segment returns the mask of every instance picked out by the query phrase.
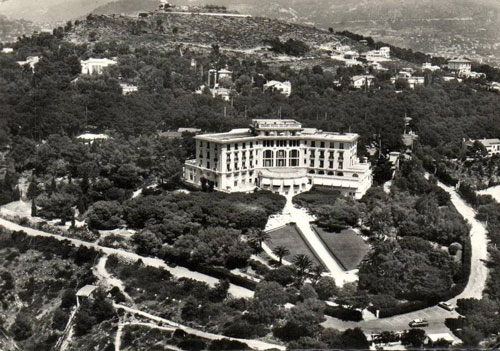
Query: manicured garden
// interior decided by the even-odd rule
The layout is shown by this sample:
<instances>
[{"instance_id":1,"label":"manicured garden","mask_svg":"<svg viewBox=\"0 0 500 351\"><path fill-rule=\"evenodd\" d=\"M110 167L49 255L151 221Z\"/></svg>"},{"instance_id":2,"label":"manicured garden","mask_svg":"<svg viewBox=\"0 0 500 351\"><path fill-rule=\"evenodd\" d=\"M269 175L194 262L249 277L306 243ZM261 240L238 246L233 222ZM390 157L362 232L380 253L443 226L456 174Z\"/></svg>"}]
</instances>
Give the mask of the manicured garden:
<instances>
[{"instance_id":1,"label":"manicured garden","mask_svg":"<svg viewBox=\"0 0 500 351\"><path fill-rule=\"evenodd\" d=\"M329 232L313 224L313 230L316 232L327 248L344 269L349 270L356 269L370 249L369 245L365 242L361 236L352 229L345 229L337 233Z\"/></svg>"},{"instance_id":2,"label":"manicured garden","mask_svg":"<svg viewBox=\"0 0 500 351\"><path fill-rule=\"evenodd\" d=\"M283 258L288 261L291 261L292 257L299 255L306 255L312 260L314 264L319 265L320 261L316 257L313 251L309 247L306 242L302 237L297 227L293 224L287 224L289 225L272 230L268 232L270 239L267 244L273 249L277 247L285 247L289 250L288 254L284 255Z\"/></svg>"}]
</instances>

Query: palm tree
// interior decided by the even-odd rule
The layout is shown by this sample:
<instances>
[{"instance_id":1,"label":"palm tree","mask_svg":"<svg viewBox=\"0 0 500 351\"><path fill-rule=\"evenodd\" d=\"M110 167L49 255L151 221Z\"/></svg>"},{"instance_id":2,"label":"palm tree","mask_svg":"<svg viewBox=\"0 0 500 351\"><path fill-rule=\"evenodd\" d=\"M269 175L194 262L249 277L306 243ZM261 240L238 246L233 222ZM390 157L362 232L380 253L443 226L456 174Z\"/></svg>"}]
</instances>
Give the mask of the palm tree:
<instances>
[{"instance_id":1,"label":"palm tree","mask_svg":"<svg viewBox=\"0 0 500 351\"><path fill-rule=\"evenodd\" d=\"M277 246L273 249L273 253L279 258L279 264L281 267L283 257L291 253L290 252L285 246Z\"/></svg>"},{"instance_id":2,"label":"palm tree","mask_svg":"<svg viewBox=\"0 0 500 351\"><path fill-rule=\"evenodd\" d=\"M304 254L298 254L293 257L292 262L296 268L298 277L300 281L304 281L303 280L308 272L312 267L313 263L311 259L308 255Z\"/></svg>"},{"instance_id":3,"label":"palm tree","mask_svg":"<svg viewBox=\"0 0 500 351\"><path fill-rule=\"evenodd\" d=\"M270 237L268 233L262 230L254 228L256 229L254 229L249 230L248 234L248 239L251 243L256 244L257 244L258 249L262 250L262 246L263 242L270 241Z\"/></svg>"},{"instance_id":4,"label":"palm tree","mask_svg":"<svg viewBox=\"0 0 500 351\"><path fill-rule=\"evenodd\" d=\"M322 265L315 265L312 269L312 275L311 279L313 282L313 284L316 284L319 280L321 277L322 273L326 272Z\"/></svg>"}]
</instances>

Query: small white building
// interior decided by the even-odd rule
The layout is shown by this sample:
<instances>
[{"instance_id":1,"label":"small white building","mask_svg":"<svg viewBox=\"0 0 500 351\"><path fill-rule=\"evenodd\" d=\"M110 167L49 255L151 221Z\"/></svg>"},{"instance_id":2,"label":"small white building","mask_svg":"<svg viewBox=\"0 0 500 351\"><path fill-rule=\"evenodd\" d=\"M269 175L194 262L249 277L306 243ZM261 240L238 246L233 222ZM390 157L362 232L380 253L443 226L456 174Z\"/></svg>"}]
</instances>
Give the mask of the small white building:
<instances>
[{"instance_id":1,"label":"small white building","mask_svg":"<svg viewBox=\"0 0 500 351\"><path fill-rule=\"evenodd\" d=\"M17 61L17 62L20 66L29 65L32 70L34 70L36 64L40 61L40 57L38 56L28 56L25 61Z\"/></svg>"},{"instance_id":2,"label":"small white building","mask_svg":"<svg viewBox=\"0 0 500 351\"><path fill-rule=\"evenodd\" d=\"M292 86L290 81L281 82L281 81L280 81L273 80L269 81L263 85L263 89L264 91L268 90L275 91L279 92L287 97L291 95Z\"/></svg>"},{"instance_id":3,"label":"small white building","mask_svg":"<svg viewBox=\"0 0 500 351\"><path fill-rule=\"evenodd\" d=\"M233 72L226 69L214 70L216 69L210 69L208 72L208 80L207 85L211 88L217 88L221 79L230 80L232 80L232 74Z\"/></svg>"},{"instance_id":4,"label":"small white building","mask_svg":"<svg viewBox=\"0 0 500 351\"><path fill-rule=\"evenodd\" d=\"M471 72L472 63L470 60L464 59L454 59L448 61L448 69L459 73L466 74Z\"/></svg>"},{"instance_id":5,"label":"small white building","mask_svg":"<svg viewBox=\"0 0 500 351\"><path fill-rule=\"evenodd\" d=\"M393 151L389 153L389 157L388 159L392 166L392 169L399 169L400 153L401 152Z\"/></svg>"},{"instance_id":6,"label":"small white building","mask_svg":"<svg viewBox=\"0 0 500 351\"><path fill-rule=\"evenodd\" d=\"M2 48L1 52L7 54L11 53L15 50L14 49L9 47L4 47L6 48Z\"/></svg>"},{"instance_id":7,"label":"small white building","mask_svg":"<svg viewBox=\"0 0 500 351\"><path fill-rule=\"evenodd\" d=\"M82 68L81 73L86 75L97 74L99 75L103 73L103 69L112 65L116 65L118 61L105 58L104 59L98 58L88 58L90 59L81 61L81 66Z\"/></svg>"},{"instance_id":8,"label":"small white building","mask_svg":"<svg viewBox=\"0 0 500 351\"><path fill-rule=\"evenodd\" d=\"M351 51L351 47L347 45L343 45L339 44L335 46L335 51L341 54L348 53L346 52Z\"/></svg>"},{"instance_id":9,"label":"small white building","mask_svg":"<svg viewBox=\"0 0 500 351\"><path fill-rule=\"evenodd\" d=\"M436 342L440 340L444 340L446 342L450 345L454 344L455 343L455 339L448 333L433 333L427 335L427 344L429 344L431 345Z\"/></svg>"},{"instance_id":10,"label":"small white building","mask_svg":"<svg viewBox=\"0 0 500 351\"><path fill-rule=\"evenodd\" d=\"M498 82L492 82L488 83L488 85L490 90L500 92L500 83Z\"/></svg>"},{"instance_id":11,"label":"small white building","mask_svg":"<svg viewBox=\"0 0 500 351\"><path fill-rule=\"evenodd\" d=\"M345 59L355 59L360 57L360 56L358 52L353 50L350 50L345 52L344 51L343 55Z\"/></svg>"},{"instance_id":12,"label":"small white building","mask_svg":"<svg viewBox=\"0 0 500 351\"><path fill-rule=\"evenodd\" d=\"M427 62L422 64L422 70L428 70L433 71L433 72L441 69L440 66L436 66L429 62Z\"/></svg>"},{"instance_id":13,"label":"small white building","mask_svg":"<svg viewBox=\"0 0 500 351\"><path fill-rule=\"evenodd\" d=\"M125 95L127 95L138 91L138 87L134 85L126 83L120 83L120 86L122 90L122 94Z\"/></svg>"},{"instance_id":14,"label":"small white building","mask_svg":"<svg viewBox=\"0 0 500 351\"><path fill-rule=\"evenodd\" d=\"M491 139L478 139L477 141L481 143L486 149L488 152L488 156L491 156L500 154L500 139L498 138L493 138Z\"/></svg>"},{"instance_id":15,"label":"small white building","mask_svg":"<svg viewBox=\"0 0 500 351\"><path fill-rule=\"evenodd\" d=\"M459 72L458 76L471 79L475 79L486 78L486 74L478 72L472 71L468 72L466 71L462 71L464 72Z\"/></svg>"},{"instance_id":16,"label":"small white building","mask_svg":"<svg viewBox=\"0 0 500 351\"><path fill-rule=\"evenodd\" d=\"M81 300L91 298L94 292L98 287L94 285L85 285L85 286L78 290L77 294L76 292L76 296L77 306L81 305L80 304Z\"/></svg>"},{"instance_id":17,"label":"small white building","mask_svg":"<svg viewBox=\"0 0 500 351\"><path fill-rule=\"evenodd\" d=\"M390 57L390 47L388 47L384 46L386 47L382 47L378 50L372 50L367 52L366 54L367 60L369 57L374 58L382 58L389 59Z\"/></svg>"},{"instance_id":18,"label":"small white building","mask_svg":"<svg viewBox=\"0 0 500 351\"><path fill-rule=\"evenodd\" d=\"M425 83L425 77L414 76L409 78L408 77L407 81L410 89L414 89L418 86L424 85Z\"/></svg>"},{"instance_id":19,"label":"small white building","mask_svg":"<svg viewBox=\"0 0 500 351\"><path fill-rule=\"evenodd\" d=\"M90 145L96 140L106 140L110 138L111 137L105 134L104 134L85 133L75 137L78 139L84 142L84 144L86 144Z\"/></svg>"},{"instance_id":20,"label":"small white building","mask_svg":"<svg viewBox=\"0 0 500 351\"><path fill-rule=\"evenodd\" d=\"M347 59L349 60L345 60L345 64L347 67L362 66L362 63L360 61L353 59Z\"/></svg>"},{"instance_id":21,"label":"small white building","mask_svg":"<svg viewBox=\"0 0 500 351\"><path fill-rule=\"evenodd\" d=\"M414 90L416 86L424 85L425 83L425 77L413 76L410 72L406 71L400 71L396 77L392 77L391 80L392 84L395 84L396 80L402 80L406 82L407 82L409 88Z\"/></svg>"},{"instance_id":22,"label":"small white building","mask_svg":"<svg viewBox=\"0 0 500 351\"><path fill-rule=\"evenodd\" d=\"M215 98L218 97L222 98L222 100L226 101L230 101L231 93L231 89L216 87L218 88L211 89L212 96Z\"/></svg>"},{"instance_id":23,"label":"small white building","mask_svg":"<svg viewBox=\"0 0 500 351\"><path fill-rule=\"evenodd\" d=\"M446 82L452 81L456 81L460 83L463 81L461 78L459 78L452 76L443 76L443 80Z\"/></svg>"},{"instance_id":24,"label":"small white building","mask_svg":"<svg viewBox=\"0 0 500 351\"><path fill-rule=\"evenodd\" d=\"M353 88L360 89L365 87L369 87L373 84L374 76L370 75L356 75L351 78L351 85Z\"/></svg>"}]
</instances>

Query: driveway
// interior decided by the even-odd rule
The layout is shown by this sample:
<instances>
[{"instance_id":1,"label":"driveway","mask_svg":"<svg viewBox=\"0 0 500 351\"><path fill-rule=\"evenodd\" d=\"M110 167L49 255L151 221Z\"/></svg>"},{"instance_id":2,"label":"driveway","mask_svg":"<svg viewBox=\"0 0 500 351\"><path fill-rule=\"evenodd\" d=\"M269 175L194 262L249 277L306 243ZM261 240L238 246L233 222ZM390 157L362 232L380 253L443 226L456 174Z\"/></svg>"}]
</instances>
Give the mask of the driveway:
<instances>
[{"instance_id":1,"label":"driveway","mask_svg":"<svg viewBox=\"0 0 500 351\"><path fill-rule=\"evenodd\" d=\"M450 194L451 200L457 210L471 225L471 229L470 234L472 247L471 272L468 282L463 292L454 298L447 301L456 306L457 299L470 298L481 299L483 291L485 287L488 274L488 270L484 262L488 259L487 248L488 241L486 228L482 223L475 219L475 210L465 202L457 193L454 188L450 187L438 182L438 186ZM428 334L433 333L450 333L450 331L444 324L445 318L456 318L460 315L454 311L447 311L437 306L434 306L417 311L386 318L382 318L368 321L354 322L345 322L334 318L328 317L322 326L343 330L348 328L361 327L368 335L372 332L389 331L401 331L409 328L408 323L414 319L426 319L429 323L428 327L423 328ZM456 338L457 342L460 340Z\"/></svg>"}]
</instances>

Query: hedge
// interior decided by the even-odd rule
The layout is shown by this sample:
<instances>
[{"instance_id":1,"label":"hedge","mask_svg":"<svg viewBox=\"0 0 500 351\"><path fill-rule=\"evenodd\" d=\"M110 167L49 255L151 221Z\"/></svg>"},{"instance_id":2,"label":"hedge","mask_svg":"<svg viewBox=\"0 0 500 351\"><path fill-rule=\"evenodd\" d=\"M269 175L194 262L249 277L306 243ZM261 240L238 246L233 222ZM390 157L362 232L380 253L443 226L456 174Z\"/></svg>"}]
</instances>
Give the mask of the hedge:
<instances>
[{"instance_id":1,"label":"hedge","mask_svg":"<svg viewBox=\"0 0 500 351\"><path fill-rule=\"evenodd\" d=\"M470 237L468 237L464 244L462 259L462 268L458 274L454 277L455 285L447 291L447 293L439 297L425 301L412 301L391 307L379 309L379 318L384 318L415 311L435 305L441 301L446 301L455 297L463 291L467 285L471 269L471 259L472 251ZM373 313L376 314L377 309L374 305L367 308Z\"/></svg>"},{"instance_id":2,"label":"hedge","mask_svg":"<svg viewBox=\"0 0 500 351\"><path fill-rule=\"evenodd\" d=\"M177 256L165 255L163 258L166 263L170 265L173 264L179 265L188 269L211 276L218 279L227 279L231 283L248 289L254 291L258 283L242 276L231 273L228 269L221 267L208 266L190 263Z\"/></svg>"},{"instance_id":3,"label":"hedge","mask_svg":"<svg viewBox=\"0 0 500 351\"><path fill-rule=\"evenodd\" d=\"M387 308L379 309L379 318L384 318L415 311L426 308L435 304L436 303L429 303L425 301L412 301L405 303ZM377 308L371 305L368 309L372 313L376 314Z\"/></svg>"},{"instance_id":4,"label":"hedge","mask_svg":"<svg viewBox=\"0 0 500 351\"><path fill-rule=\"evenodd\" d=\"M354 309L350 309L340 306L333 306L327 305L325 304L324 314L341 320L358 322L362 320L363 320L362 313L361 311Z\"/></svg>"}]
</instances>

